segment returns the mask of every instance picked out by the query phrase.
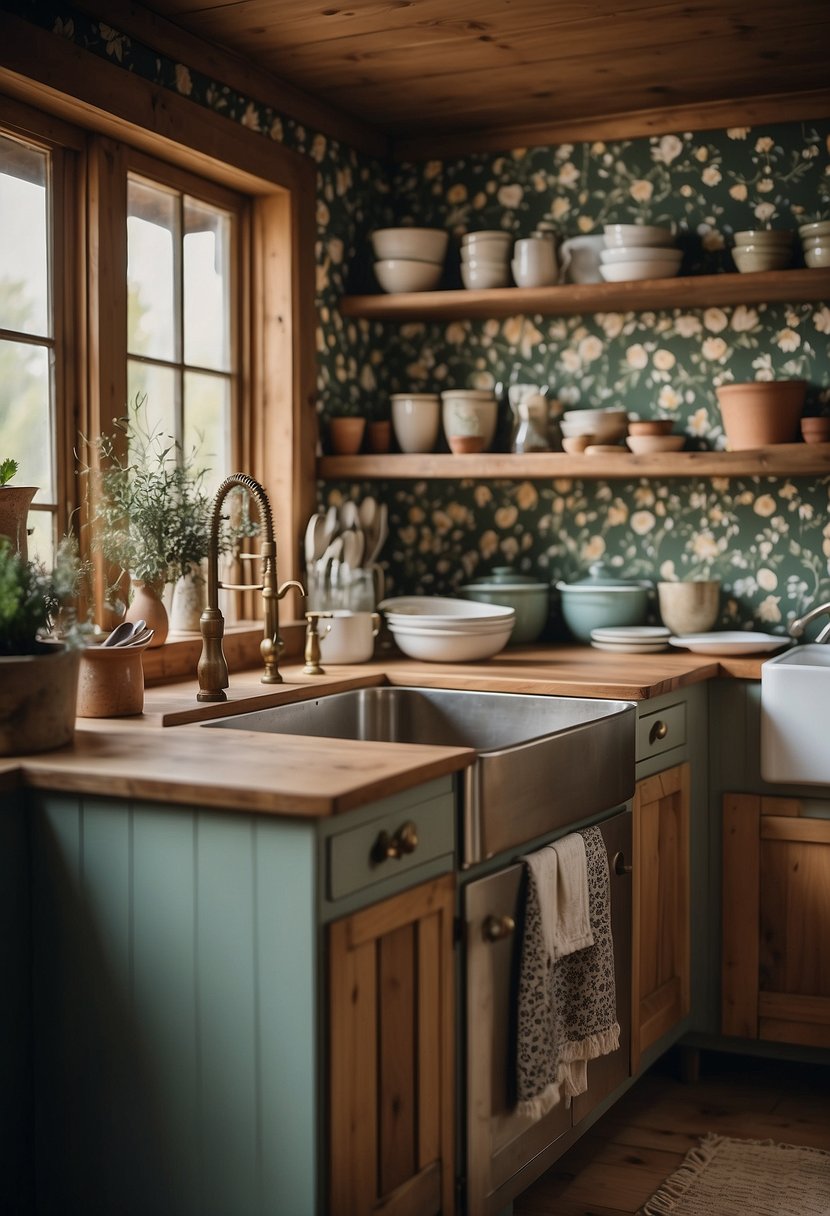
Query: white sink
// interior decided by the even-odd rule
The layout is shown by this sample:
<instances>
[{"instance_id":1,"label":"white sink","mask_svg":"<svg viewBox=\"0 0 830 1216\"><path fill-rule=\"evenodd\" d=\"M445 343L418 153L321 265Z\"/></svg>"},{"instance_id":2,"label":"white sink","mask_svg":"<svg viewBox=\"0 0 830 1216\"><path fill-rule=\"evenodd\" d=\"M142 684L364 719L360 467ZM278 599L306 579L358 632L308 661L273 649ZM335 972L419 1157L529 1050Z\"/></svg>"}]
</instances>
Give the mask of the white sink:
<instances>
[{"instance_id":1,"label":"white sink","mask_svg":"<svg viewBox=\"0 0 830 1216\"><path fill-rule=\"evenodd\" d=\"M830 644L807 644L799 646L764 663L762 669L761 698L761 775L766 782L774 783L830 785L830 740L827 735L830 718Z\"/></svg>"}]
</instances>

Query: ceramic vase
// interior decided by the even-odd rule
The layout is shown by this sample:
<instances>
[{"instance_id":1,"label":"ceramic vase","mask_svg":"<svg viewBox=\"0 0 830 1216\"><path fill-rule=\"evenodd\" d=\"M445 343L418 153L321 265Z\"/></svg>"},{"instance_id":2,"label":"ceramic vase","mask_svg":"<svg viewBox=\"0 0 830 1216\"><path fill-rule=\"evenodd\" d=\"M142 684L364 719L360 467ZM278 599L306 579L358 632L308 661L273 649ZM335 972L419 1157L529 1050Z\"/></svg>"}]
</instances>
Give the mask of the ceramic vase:
<instances>
[{"instance_id":1,"label":"ceramic vase","mask_svg":"<svg viewBox=\"0 0 830 1216\"><path fill-rule=\"evenodd\" d=\"M0 755L22 755L54 749L71 742L74 733L79 662L79 652L59 643L41 643L36 654L0 657Z\"/></svg>"},{"instance_id":2,"label":"ceramic vase","mask_svg":"<svg viewBox=\"0 0 830 1216\"><path fill-rule=\"evenodd\" d=\"M163 644L169 632L169 621L168 614L160 595L160 590L149 583L134 580L132 584L133 596L124 619L133 622L143 619L148 627L154 631L154 636L150 643L150 647L157 647Z\"/></svg>"},{"instance_id":3,"label":"ceramic vase","mask_svg":"<svg viewBox=\"0 0 830 1216\"><path fill-rule=\"evenodd\" d=\"M144 681L142 659L143 647L115 646L91 646L81 652L78 680L77 715L85 718L116 717L142 714L144 701Z\"/></svg>"},{"instance_id":4,"label":"ceramic vase","mask_svg":"<svg viewBox=\"0 0 830 1216\"><path fill-rule=\"evenodd\" d=\"M0 536L6 536L10 539L12 550L18 553L24 562L28 560L28 547L27 524L29 509L38 487L2 486L0 490Z\"/></svg>"},{"instance_id":5,"label":"ceramic vase","mask_svg":"<svg viewBox=\"0 0 830 1216\"><path fill-rule=\"evenodd\" d=\"M199 565L192 565L189 573L181 577L176 581L173 591L170 613L170 629L174 632L200 632L200 618L206 602L206 583Z\"/></svg>"}]
</instances>

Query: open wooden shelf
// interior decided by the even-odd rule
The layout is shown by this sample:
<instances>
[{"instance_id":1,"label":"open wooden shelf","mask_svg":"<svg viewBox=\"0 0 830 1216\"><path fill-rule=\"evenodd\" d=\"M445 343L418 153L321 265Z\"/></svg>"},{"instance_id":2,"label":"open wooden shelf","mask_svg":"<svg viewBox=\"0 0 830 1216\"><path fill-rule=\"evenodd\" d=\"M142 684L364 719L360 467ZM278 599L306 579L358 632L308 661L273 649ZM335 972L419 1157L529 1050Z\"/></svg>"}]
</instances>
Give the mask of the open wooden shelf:
<instances>
[{"instance_id":1,"label":"open wooden shelf","mask_svg":"<svg viewBox=\"0 0 830 1216\"><path fill-rule=\"evenodd\" d=\"M528 289L515 287L484 290L451 290L416 293L348 296L342 298L340 306L343 315L380 320L411 320L486 319L516 315L570 315L595 312L628 311L678 307L706 308L710 306L746 303L814 301L830 299L830 268L817 268L740 274L732 273L585 285L570 285Z\"/></svg>"},{"instance_id":2,"label":"open wooden shelf","mask_svg":"<svg viewBox=\"0 0 830 1216\"><path fill-rule=\"evenodd\" d=\"M503 479L510 480L567 478L612 479L647 477L685 477L802 476L830 474L830 444L793 444L735 452L699 451L654 454L647 456L630 453L574 456L561 453L456 455L448 453L338 456L324 456L317 461L317 473L320 480Z\"/></svg>"}]
</instances>

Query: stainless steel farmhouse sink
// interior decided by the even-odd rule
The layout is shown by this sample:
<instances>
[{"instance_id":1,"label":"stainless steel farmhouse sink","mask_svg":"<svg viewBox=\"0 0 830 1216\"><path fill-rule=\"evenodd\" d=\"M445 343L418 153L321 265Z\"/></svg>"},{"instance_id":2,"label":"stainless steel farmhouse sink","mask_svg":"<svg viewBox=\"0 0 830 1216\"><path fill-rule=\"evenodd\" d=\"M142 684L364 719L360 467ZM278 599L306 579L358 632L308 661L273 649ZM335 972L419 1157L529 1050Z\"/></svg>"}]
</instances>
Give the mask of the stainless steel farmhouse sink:
<instances>
[{"instance_id":1,"label":"stainless steel farmhouse sink","mask_svg":"<svg viewBox=\"0 0 830 1216\"><path fill-rule=\"evenodd\" d=\"M475 763L463 774L462 865L469 865L616 806L634 795L635 706L622 701L394 686L384 686L341 692L309 701L252 712L204 724L206 729L221 728L350 740L471 747L478 753Z\"/></svg>"}]
</instances>

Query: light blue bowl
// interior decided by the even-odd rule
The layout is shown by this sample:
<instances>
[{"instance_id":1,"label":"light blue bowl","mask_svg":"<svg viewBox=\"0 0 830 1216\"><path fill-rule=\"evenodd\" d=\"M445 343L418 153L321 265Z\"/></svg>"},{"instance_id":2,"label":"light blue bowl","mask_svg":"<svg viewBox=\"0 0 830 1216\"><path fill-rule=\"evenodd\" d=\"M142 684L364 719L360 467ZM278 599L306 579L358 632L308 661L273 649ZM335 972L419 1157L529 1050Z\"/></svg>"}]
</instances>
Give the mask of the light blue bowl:
<instances>
[{"instance_id":1,"label":"light blue bowl","mask_svg":"<svg viewBox=\"0 0 830 1216\"><path fill-rule=\"evenodd\" d=\"M560 594L562 618L575 639L590 644L592 629L645 624L648 608L648 595L652 585L647 581L616 579L605 570L600 562L591 567L587 578L572 583L558 582L556 588Z\"/></svg>"},{"instance_id":2,"label":"light blue bowl","mask_svg":"<svg viewBox=\"0 0 830 1216\"><path fill-rule=\"evenodd\" d=\"M491 573L459 588L459 594L466 599L513 608L515 612L515 622L509 645L529 644L537 640L547 624L550 605L550 589L547 583L539 582L528 576L515 573L510 567L497 567Z\"/></svg>"}]
</instances>

